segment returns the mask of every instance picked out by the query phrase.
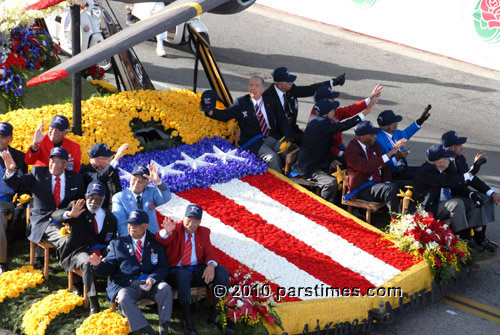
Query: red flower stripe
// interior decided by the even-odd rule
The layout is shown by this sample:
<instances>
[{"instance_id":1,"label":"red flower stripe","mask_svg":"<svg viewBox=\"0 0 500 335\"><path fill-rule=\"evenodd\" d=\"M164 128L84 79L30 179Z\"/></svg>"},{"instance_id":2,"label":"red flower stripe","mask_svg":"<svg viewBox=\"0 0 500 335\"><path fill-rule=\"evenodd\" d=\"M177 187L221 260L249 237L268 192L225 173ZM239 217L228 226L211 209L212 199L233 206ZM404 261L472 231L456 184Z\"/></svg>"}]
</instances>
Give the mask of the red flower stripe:
<instances>
[{"instance_id":1,"label":"red flower stripe","mask_svg":"<svg viewBox=\"0 0 500 335\"><path fill-rule=\"evenodd\" d=\"M25 8L28 10L42 10L56 5L64 1L65 0L41 0Z\"/></svg>"},{"instance_id":2,"label":"red flower stripe","mask_svg":"<svg viewBox=\"0 0 500 335\"><path fill-rule=\"evenodd\" d=\"M346 268L293 236L274 226L269 224L259 216L250 212L230 199L211 189L192 189L178 193L177 195L191 202L199 205L212 216L220 219L223 223L232 227L239 232L250 238L276 254L285 258L289 262L316 278L333 287L360 287L362 295L366 293L367 289L374 286L361 275Z\"/></svg>"},{"instance_id":3,"label":"red flower stripe","mask_svg":"<svg viewBox=\"0 0 500 335\"><path fill-rule=\"evenodd\" d=\"M413 257L398 250L392 242L384 239L378 234L360 225L353 220L340 214L334 210L310 197L306 194L298 191L291 185L268 172L263 175L246 176L240 180L245 182L258 189L268 196L294 211L305 216L309 219L326 228L331 232L340 236L360 249L374 256L401 271L403 271L415 264Z\"/></svg>"}]
</instances>

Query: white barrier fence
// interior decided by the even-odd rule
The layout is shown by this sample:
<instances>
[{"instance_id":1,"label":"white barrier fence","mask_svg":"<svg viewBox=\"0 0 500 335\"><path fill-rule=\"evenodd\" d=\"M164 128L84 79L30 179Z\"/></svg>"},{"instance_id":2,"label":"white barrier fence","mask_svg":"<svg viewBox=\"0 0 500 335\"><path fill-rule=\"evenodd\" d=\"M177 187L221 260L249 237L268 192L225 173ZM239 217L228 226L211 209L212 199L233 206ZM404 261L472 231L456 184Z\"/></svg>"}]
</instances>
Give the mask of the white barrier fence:
<instances>
[{"instance_id":1,"label":"white barrier fence","mask_svg":"<svg viewBox=\"0 0 500 335\"><path fill-rule=\"evenodd\" d=\"M491 69L500 71L500 0L316 0L258 0L257 3L286 12L382 39L394 42L456 59Z\"/></svg>"}]
</instances>

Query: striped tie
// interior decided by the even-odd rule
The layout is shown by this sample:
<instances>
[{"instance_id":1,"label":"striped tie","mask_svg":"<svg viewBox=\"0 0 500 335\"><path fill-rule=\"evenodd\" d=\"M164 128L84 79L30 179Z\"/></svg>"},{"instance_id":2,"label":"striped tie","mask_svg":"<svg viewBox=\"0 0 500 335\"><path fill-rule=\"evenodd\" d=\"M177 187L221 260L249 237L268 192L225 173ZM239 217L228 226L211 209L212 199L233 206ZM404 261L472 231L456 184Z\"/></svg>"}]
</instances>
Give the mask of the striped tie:
<instances>
[{"instance_id":1,"label":"striped tie","mask_svg":"<svg viewBox=\"0 0 500 335\"><path fill-rule=\"evenodd\" d=\"M259 106L257 103L255 106L256 116L259 122L261 132L264 136L268 136L269 134L269 130L264 116L263 115L261 108L259 110Z\"/></svg>"},{"instance_id":2,"label":"striped tie","mask_svg":"<svg viewBox=\"0 0 500 335\"><path fill-rule=\"evenodd\" d=\"M192 242L191 240L192 234L188 234L188 238L185 245L185 248L183 256L181 265L184 266L188 266L191 264L192 248Z\"/></svg>"},{"instance_id":3,"label":"striped tie","mask_svg":"<svg viewBox=\"0 0 500 335\"><path fill-rule=\"evenodd\" d=\"M137 242L135 253L138 263L142 262L141 261L143 249L142 246L142 242L143 241L139 240Z\"/></svg>"},{"instance_id":4,"label":"striped tie","mask_svg":"<svg viewBox=\"0 0 500 335\"><path fill-rule=\"evenodd\" d=\"M57 208L59 206L61 201L60 197L61 189L61 178L59 177L57 177L55 178L56 182L54 186L54 200Z\"/></svg>"}]
</instances>

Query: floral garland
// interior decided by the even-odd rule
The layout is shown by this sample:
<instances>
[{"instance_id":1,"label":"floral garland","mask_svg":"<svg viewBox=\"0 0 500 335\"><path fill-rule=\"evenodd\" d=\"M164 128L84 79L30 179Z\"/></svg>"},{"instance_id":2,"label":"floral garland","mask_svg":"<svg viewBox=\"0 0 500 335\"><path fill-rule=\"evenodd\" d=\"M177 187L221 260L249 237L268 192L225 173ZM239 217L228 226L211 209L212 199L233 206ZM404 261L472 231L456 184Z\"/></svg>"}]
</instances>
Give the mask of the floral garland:
<instances>
[{"instance_id":1,"label":"floral garland","mask_svg":"<svg viewBox=\"0 0 500 335\"><path fill-rule=\"evenodd\" d=\"M82 162L86 164L90 161L86 154L92 145L99 142L104 142L115 152L122 143L130 143L128 153L132 155L142 151L139 141L135 138L129 124L135 119L139 119L144 122L153 121L160 123L165 129L175 129L177 135L181 137L184 143L193 144L206 137L222 137L234 142L237 124L234 120L226 123L207 118L204 113L199 111L199 104L201 93L194 93L189 90L155 91L145 90L122 92L111 96L90 99L82 102L82 124L83 136L78 136L71 133L66 137L80 144L82 153ZM0 115L0 121L9 122L14 126L14 139L12 146L19 150L26 152L29 148L34 131L40 123L49 124L52 117L57 114L64 115L72 122L72 105L68 103L63 105L52 105L34 109L21 109Z\"/></svg>"},{"instance_id":2,"label":"floral garland","mask_svg":"<svg viewBox=\"0 0 500 335\"><path fill-rule=\"evenodd\" d=\"M201 167L195 169L186 165L178 164L174 164L177 160L183 160L182 153L194 158L200 157L201 155L214 152L213 145L225 152L235 149L228 141L218 137L211 139L207 138L193 145L184 145L166 150L155 150L131 156L124 157L120 162L120 167L125 171L131 172L136 165L148 165L152 160L164 166L174 163L173 169L184 173L180 174L166 174L161 176L163 181L168 187L170 191L174 193L193 188L201 188L218 183L223 183L235 178L240 178L252 174L263 174L267 169L267 165L255 156L247 151L239 151L237 155L239 157L245 158L245 161L234 160L230 160L225 164L221 164L220 159L213 157L207 157L204 161L215 164ZM129 182L122 178L121 181L124 188L129 187Z\"/></svg>"},{"instance_id":3,"label":"floral garland","mask_svg":"<svg viewBox=\"0 0 500 335\"><path fill-rule=\"evenodd\" d=\"M55 317L61 313L68 313L77 306L83 306L83 298L72 293L67 290L60 290L55 293L47 296L40 301L32 305L23 317L22 327L27 335L44 335L45 331L49 324Z\"/></svg>"},{"instance_id":4,"label":"floral garland","mask_svg":"<svg viewBox=\"0 0 500 335\"><path fill-rule=\"evenodd\" d=\"M3 273L0 277L0 304L7 298L11 298L16 297L28 287L32 287L33 288L37 285L41 284L44 280L42 272L39 270L34 270L32 266L23 266L21 268Z\"/></svg>"},{"instance_id":5,"label":"floral garland","mask_svg":"<svg viewBox=\"0 0 500 335\"><path fill-rule=\"evenodd\" d=\"M76 329L76 335L86 335L90 334L95 335L106 335L110 334L119 335L126 335L130 333L130 329L127 320L119 314L107 309L107 310L94 314L90 316L85 320L81 326Z\"/></svg>"},{"instance_id":6,"label":"floral garland","mask_svg":"<svg viewBox=\"0 0 500 335\"><path fill-rule=\"evenodd\" d=\"M456 277L456 273L466 266L471 256L468 250L466 242L459 239L450 228L448 224L438 221L430 214L420 209L413 215L401 215L392 221L388 228L389 238L395 241L395 245L400 249L412 255L417 258L423 258L427 261L436 280L445 283L451 279Z\"/></svg>"}]
</instances>

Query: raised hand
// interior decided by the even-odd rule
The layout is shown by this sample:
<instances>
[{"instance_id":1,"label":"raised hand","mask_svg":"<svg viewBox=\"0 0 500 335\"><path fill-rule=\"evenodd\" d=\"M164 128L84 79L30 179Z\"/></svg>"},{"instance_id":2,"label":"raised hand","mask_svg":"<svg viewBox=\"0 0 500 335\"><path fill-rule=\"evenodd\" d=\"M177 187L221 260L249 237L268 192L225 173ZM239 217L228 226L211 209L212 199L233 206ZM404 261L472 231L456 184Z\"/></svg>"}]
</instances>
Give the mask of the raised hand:
<instances>
[{"instance_id":1,"label":"raised hand","mask_svg":"<svg viewBox=\"0 0 500 335\"><path fill-rule=\"evenodd\" d=\"M96 267L100 264L102 260L102 256L98 256L97 254L93 253L92 253L90 257L89 257L87 262L91 264L92 266L96 266Z\"/></svg>"},{"instance_id":2,"label":"raised hand","mask_svg":"<svg viewBox=\"0 0 500 335\"><path fill-rule=\"evenodd\" d=\"M161 227L165 230L167 234L169 234L175 229L176 223L170 217L166 216L163 221Z\"/></svg>"},{"instance_id":3,"label":"raised hand","mask_svg":"<svg viewBox=\"0 0 500 335\"><path fill-rule=\"evenodd\" d=\"M33 136L32 140L32 144L31 144L34 149L38 148L38 144L43 141L44 136L43 131L44 125L42 122L37 128Z\"/></svg>"},{"instance_id":4,"label":"raised hand","mask_svg":"<svg viewBox=\"0 0 500 335\"><path fill-rule=\"evenodd\" d=\"M123 157L125 153L129 146L129 144L127 143L123 143L119 148L114 158L116 160L118 160Z\"/></svg>"},{"instance_id":5,"label":"raised hand","mask_svg":"<svg viewBox=\"0 0 500 335\"><path fill-rule=\"evenodd\" d=\"M345 82L345 75L346 75L345 73L337 77L332 79L332 86L336 86L338 85L343 86Z\"/></svg>"},{"instance_id":6,"label":"raised hand","mask_svg":"<svg viewBox=\"0 0 500 335\"><path fill-rule=\"evenodd\" d=\"M78 218L85 210L85 200L83 199L79 199L73 203L73 206L68 216L71 218Z\"/></svg>"},{"instance_id":7,"label":"raised hand","mask_svg":"<svg viewBox=\"0 0 500 335\"><path fill-rule=\"evenodd\" d=\"M369 98L372 99L376 98L374 97L379 97L381 96L381 92L384 87L384 86L379 83L378 82L376 86L373 90Z\"/></svg>"},{"instance_id":8,"label":"raised hand","mask_svg":"<svg viewBox=\"0 0 500 335\"><path fill-rule=\"evenodd\" d=\"M481 151L478 153L477 153L474 159L474 163L475 162L484 157L486 160L487 158L487 156L485 152Z\"/></svg>"},{"instance_id":9,"label":"raised hand","mask_svg":"<svg viewBox=\"0 0 500 335\"><path fill-rule=\"evenodd\" d=\"M404 146L407 141L407 139L403 138L399 140L398 140L395 145L394 148L397 148L398 150L402 147Z\"/></svg>"},{"instance_id":10,"label":"raised hand","mask_svg":"<svg viewBox=\"0 0 500 335\"><path fill-rule=\"evenodd\" d=\"M421 116L416 122L420 127L428 118L429 118L431 114L429 112L432 107L430 104L424 109L424 111Z\"/></svg>"},{"instance_id":11,"label":"raised hand","mask_svg":"<svg viewBox=\"0 0 500 335\"><path fill-rule=\"evenodd\" d=\"M11 152L5 151L4 150L1 154L2 158L3 159L8 173L12 173L16 168L17 166L10 153Z\"/></svg>"},{"instance_id":12,"label":"raised hand","mask_svg":"<svg viewBox=\"0 0 500 335\"><path fill-rule=\"evenodd\" d=\"M145 174L143 176L150 181L156 185L158 185L161 183L161 179L159 175L158 170L153 164L149 164L148 167L150 174L149 176Z\"/></svg>"}]
</instances>

